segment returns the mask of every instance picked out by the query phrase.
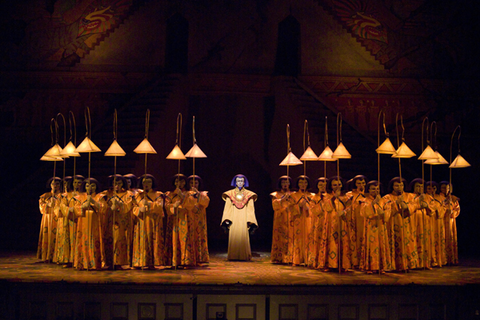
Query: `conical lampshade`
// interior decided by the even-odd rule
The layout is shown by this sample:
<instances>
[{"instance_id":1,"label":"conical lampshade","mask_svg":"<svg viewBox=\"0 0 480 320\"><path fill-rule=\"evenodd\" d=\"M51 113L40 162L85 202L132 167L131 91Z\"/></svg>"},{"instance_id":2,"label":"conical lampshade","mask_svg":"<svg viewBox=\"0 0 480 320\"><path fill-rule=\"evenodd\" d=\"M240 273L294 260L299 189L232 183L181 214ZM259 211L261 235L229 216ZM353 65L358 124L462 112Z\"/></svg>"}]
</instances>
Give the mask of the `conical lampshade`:
<instances>
[{"instance_id":1,"label":"conical lampshade","mask_svg":"<svg viewBox=\"0 0 480 320\"><path fill-rule=\"evenodd\" d=\"M410 158L415 156L416 154L403 142L400 146L396 151L396 153L392 155L392 158Z\"/></svg>"},{"instance_id":2,"label":"conical lampshade","mask_svg":"<svg viewBox=\"0 0 480 320\"><path fill-rule=\"evenodd\" d=\"M195 143L191 149L185 155L185 157L192 158L207 158L207 157L203 151L199 148L197 144Z\"/></svg>"},{"instance_id":3,"label":"conical lampshade","mask_svg":"<svg viewBox=\"0 0 480 320\"><path fill-rule=\"evenodd\" d=\"M85 137L85 138L82 142L76 149L77 153L81 153L100 152L101 150L87 137Z\"/></svg>"},{"instance_id":4,"label":"conical lampshade","mask_svg":"<svg viewBox=\"0 0 480 320\"><path fill-rule=\"evenodd\" d=\"M63 161L63 158L54 156L48 156L44 155L39 159L42 161Z\"/></svg>"},{"instance_id":5,"label":"conical lampshade","mask_svg":"<svg viewBox=\"0 0 480 320\"><path fill-rule=\"evenodd\" d=\"M149 142L147 138L145 138L134 150L135 153L144 154L157 154L156 150L153 147Z\"/></svg>"},{"instance_id":6,"label":"conical lampshade","mask_svg":"<svg viewBox=\"0 0 480 320\"><path fill-rule=\"evenodd\" d=\"M305 151L303 155L301 156L300 160L307 161L317 161L318 159L318 157L311 148L312 147L308 147Z\"/></svg>"},{"instance_id":7,"label":"conical lampshade","mask_svg":"<svg viewBox=\"0 0 480 320\"><path fill-rule=\"evenodd\" d=\"M341 141L340 143L336 149L333 153L332 158L337 159L349 159L351 158L351 154L349 153Z\"/></svg>"},{"instance_id":8,"label":"conical lampshade","mask_svg":"<svg viewBox=\"0 0 480 320\"><path fill-rule=\"evenodd\" d=\"M178 145L175 145L175 146L171 152L166 158L166 159L177 160L186 160L186 158L185 156Z\"/></svg>"},{"instance_id":9,"label":"conical lampshade","mask_svg":"<svg viewBox=\"0 0 480 320\"><path fill-rule=\"evenodd\" d=\"M120 146L116 140L114 140L107 151L105 152L105 156L125 156L126 154L122 147Z\"/></svg>"},{"instance_id":10,"label":"conical lampshade","mask_svg":"<svg viewBox=\"0 0 480 320\"><path fill-rule=\"evenodd\" d=\"M76 153L76 148L74 144L70 141L63 149L61 153L63 155L70 157L80 157L80 155L77 151Z\"/></svg>"},{"instance_id":11,"label":"conical lampshade","mask_svg":"<svg viewBox=\"0 0 480 320\"><path fill-rule=\"evenodd\" d=\"M471 165L459 154L450 165L449 168L461 168L470 167Z\"/></svg>"},{"instance_id":12,"label":"conical lampshade","mask_svg":"<svg viewBox=\"0 0 480 320\"><path fill-rule=\"evenodd\" d=\"M379 154L395 154L396 150L391 142L389 138L386 138L384 142L376 149L376 152Z\"/></svg>"},{"instance_id":13,"label":"conical lampshade","mask_svg":"<svg viewBox=\"0 0 480 320\"><path fill-rule=\"evenodd\" d=\"M62 149L57 143L48 150L44 155L48 157L52 157L69 158L66 155L62 156Z\"/></svg>"},{"instance_id":14,"label":"conical lampshade","mask_svg":"<svg viewBox=\"0 0 480 320\"><path fill-rule=\"evenodd\" d=\"M289 152L282 162L278 165L283 166L294 166L304 164L291 152Z\"/></svg>"},{"instance_id":15,"label":"conical lampshade","mask_svg":"<svg viewBox=\"0 0 480 320\"><path fill-rule=\"evenodd\" d=\"M419 155L418 160L424 160L433 159L437 159L438 157L434 150L428 145L424 150L420 156Z\"/></svg>"},{"instance_id":16,"label":"conical lampshade","mask_svg":"<svg viewBox=\"0 0 480 320\"><path fill-rule=\"evenodd\" d=\"M435 151L435 152L438 157L437 159L429 159L424 162L425 164L434 165L438 165L449 164L447 160L437 151Z\"/></svg>"},{"instance_id":17,"label":"conical lampshade","mask_svg":"<svg viewBox=\"0 0 480 320\"><path fill-rule=\"evenodd\" d=\"M333 152L329 146L328 145L320 155L318 158L318 160L323 161L335 161L338 159L333 158Z\"/></svg>"}]
</instances>

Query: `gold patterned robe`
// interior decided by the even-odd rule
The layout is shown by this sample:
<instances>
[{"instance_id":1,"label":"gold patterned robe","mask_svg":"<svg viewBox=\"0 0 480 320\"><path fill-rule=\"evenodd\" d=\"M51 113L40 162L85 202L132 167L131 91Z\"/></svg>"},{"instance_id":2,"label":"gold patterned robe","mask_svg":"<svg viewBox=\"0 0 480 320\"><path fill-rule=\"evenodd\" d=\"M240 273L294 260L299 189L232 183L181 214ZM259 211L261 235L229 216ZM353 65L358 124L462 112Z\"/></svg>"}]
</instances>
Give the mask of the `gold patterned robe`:
<instances>
[{"instance_id":1,"label":"gold patterned robe","mask_svg":"<svg viewBox=\"0 0 480 320\"><path fill-rule=\"evenodd\" d=\"M135 224L133 238L133 246L132 267L148 267L161 266L165 265L164 258L164 241L163 228L164 206L163 193L151 190L148 194L142 191L135 195L137 204L133 210ZM143 205L143 199L146 199L148 206Z\"/></svg>"}]
</instances>

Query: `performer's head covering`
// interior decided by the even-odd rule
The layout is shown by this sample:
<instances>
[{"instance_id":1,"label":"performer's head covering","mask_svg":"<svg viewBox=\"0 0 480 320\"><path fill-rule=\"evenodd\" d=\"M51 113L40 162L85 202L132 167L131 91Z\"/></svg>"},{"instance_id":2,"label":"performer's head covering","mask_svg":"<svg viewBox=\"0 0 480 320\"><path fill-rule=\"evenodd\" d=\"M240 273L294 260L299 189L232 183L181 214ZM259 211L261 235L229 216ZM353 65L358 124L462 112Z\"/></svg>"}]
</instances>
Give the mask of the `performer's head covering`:
<instances>
[{"instance_id":1,"label":"performer's head covering","mask_svg":"<svg viewBox=\"0 0 480 320\"><path fill-rule=\"evenodd\" d=\"M184 174L178 173L179 174L175 174L172 179L172 185L175 186L175 183L178 178L179 182L181 180L185 181L186 184L187 182L187 178Z\"/></svg>"},{"instance_id":2,"label":"performer's head covering","mask_svg":"<svg viewBox=\"0 0 480 320\"><path fill-rule=\"evenodd\" d=\"M122 181L123 185L122 184L122 189L127 190L128 190L128 185L127 181L123 176L119 174L114 174L116 175L110 175L108 178L108 185L109 187L113 187L113 183L114 179L117 181Z\"/></svg>"},{"instance_id":3,"label":"performer's head covering","mask_svg":"<svg viewBox=\"0 0 480 320\"><path fill-rule=\"evenodd\" d=\"M418 184L423 184L425 189L425 184L424 186L425 181L423 179L419 178L414 178L416 179L413 179L410 183L408 187L408 190L411 192L413 192L415 187L415 184L420 183Z\"/></svg>"},{"instance_id":4,"label":"performer's head covering","mask_svg":"<svg viewBox=\"0 0 480 320\"><path fill-rule=\"evenodd\" d=\"M288 180L290 185L289 188L291 188L293 183L292 178L290 176L284 175L280 177L279 178L277 182L277 186L278 190L281 190L282 188L281 183L282 185L282 181L287 180Z\"/></svg>"},{"instance_id":5,"label":"performer's head covering","mask_svg":"<svg viewBox=\"0 0 480 320\"><path fill-rule=\"evenodd\" d=\"M61 183L60 184L61 187L62 179L58 177L52 177L48 179L46 184L46 188L50 190L51 188L51 184L53 181Z\"/></svg>"},{"instance_id":6,"label":"performer's head covering","mask_svg":"<svg viewBox=\"0 0 480 320\"><path fill-rule=\"evenodd\" d=\"M241 174L238 174L234 176L231 182L231 186L234 187L236 187L236 179L239 178L244 178L244 187L249 187L249 183L247 177L245 175Z\"/></svg>"},{"instance_id":7,"label":"performer's head covering","mask_svg":"<svg viewBox=\"0 0 480 320\"><path fill-rule=\"evenodd\" d=\"M127 181L127 185L128 187L128 182L130 182L130 188L135 188L137 184L137 176L132 173L128 173L123 176Z\"/></svg>"},{"instance_id":8,"label":"performer's head covering","mask_svg":"<svg viewBox=\"0 0 480 320\"><path fill-rule=\"evenodd\" d=\"M101 186L98 180L94 178L91 177L91 178L83 180L82 185L81 183L80 191L82 192L86 192L86 188L85 187L87 183L92 183L96 184L96 189L97 191L100 190Z\"/></svg>"},{"instance_id":9,"label":"performer's head covering","mask_svg":"<svg viewBox=\"0 0 480 320\"><path fill-rule=\"evenodd\" d=\"M310 187L310 181L308 176L304 175L301 175L297 177L295 184L296 188L299 189L299 181L303 179L307 181L307 185L306 189L307 191Z\"/></svg>"},{"instance_id":10,"label":"performer's head covering","mask_svg":"<svg viewBox=\"0 0 480 320\"><path fill-rule=\"evenodd\" d=\"M146 178L148 178L152 180L152 189L155 189L156 187L156 180L154 176L150 174L143 174L138 180L138 186L137 186L139 189L143 189L143 180Z\"/></svg>"},{"instance_id":11,"label":"performer's head covering","mask_svg":"<svg viewBox=\"0 0 480 320\"><path fill-rule=\"evenodd\" d=\"M388 186L388 191L390 194L393 190L393 185L395 182L399 183L403 183L405 188L405 186L407 181L403 177L400 181L400 177L395 177L391 179Z\"/></svg>"},{"instance_id":12,"label":"performer's head covering","mask_svg":"<svg viewBox=\"0 0 480 320\"><path fill-rule=\"evenodd\" d=\"M356 181L359 180L364 180L366 182L368 181L367 177L363 175L357 175L351 179L347 181L347 189L350 190L356 189Z\"/></svg>"},{"instance_id":13,"label":"performer's head covering","mask_svg":"<svg viewBox=\"0 0 480 320\"><path fill-rule=\"evenodd\" d=\"M187 179L187 180L188 189L190 189L190 180L191 182L194 178L196 182L197 180L199 185L198 190L200 190L203 184L203 181L201 177L197 175L190 175Z\"/></svg>"},{"instance_id":14,"label":"performer's head covering","mask_svg":"<svg viewBox=\"0 0 480 320\"><path fill-rule=\"evenodd\" d=\"M327 191L333 191L332 186L333 181L337 181L337 180L341 182L342 183L342 187L341 190L343 190L345 186L345 184L343 178L339 176L334 176L330 178L329 177L327 184Z\"/></svg>"}]
</instances>

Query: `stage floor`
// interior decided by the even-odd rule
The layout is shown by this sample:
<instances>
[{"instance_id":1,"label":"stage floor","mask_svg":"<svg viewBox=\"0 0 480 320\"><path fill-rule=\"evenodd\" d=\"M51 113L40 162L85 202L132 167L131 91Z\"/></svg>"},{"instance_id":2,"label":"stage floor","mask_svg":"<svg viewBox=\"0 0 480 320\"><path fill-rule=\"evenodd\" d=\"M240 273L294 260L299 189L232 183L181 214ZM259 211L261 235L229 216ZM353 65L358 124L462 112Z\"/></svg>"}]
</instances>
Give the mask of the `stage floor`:
<instances>
[{"instance_id":1,"label":"stage floor","mask_svg":"<svg viewBox=\"0 0 480 320\"><path fill-rule=\"evenodd\" d=\"M1 252L0 257L0 280L9 282L36 283L53 283L98 284L119 284L126 285L130 284L183 285L231 286L236 285L263 286L294 286L365 285L399 286L408 285L430 285L451 286L473 284L480 284L480 260L472 259L461 259L460 265L437 268L430 270L414 270L407 273L366 274L357 270L340 274L336 272L323 272L303 267L274 264L270 263L270 254L266 252L254 252L253 260L249 262L228 261L225 253L212 253L209 266L187 269L177 269L167 268L160 270L127 270L79 271L54 264L47 264L37 261L34 252Z\"/></svg>"}]
</instances>

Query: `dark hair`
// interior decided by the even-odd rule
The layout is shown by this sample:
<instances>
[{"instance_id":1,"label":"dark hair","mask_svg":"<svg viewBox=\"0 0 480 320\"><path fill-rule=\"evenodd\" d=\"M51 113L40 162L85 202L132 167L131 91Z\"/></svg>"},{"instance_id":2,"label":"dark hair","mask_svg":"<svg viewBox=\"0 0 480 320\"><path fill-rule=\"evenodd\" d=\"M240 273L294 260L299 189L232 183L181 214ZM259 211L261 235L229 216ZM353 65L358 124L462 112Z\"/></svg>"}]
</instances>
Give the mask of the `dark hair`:
<instances>
[{"instance_id":1,"label":"dark hair","mask_svg":"<svg viewBox=\"0 0 480 320\"><path fill-rule=\"evenodd\" d=\"M357 175L351 179L347 181L347 189L350 190L356 189L356 181L359 180L365 180L366 183L368 180L366 176L362 175Z\"/></svg>"},{"instance_id":2,"label":"dark hair","mask_svg":"<svg viewBox=\"0 0 480 320\"><path fill-rule=\"evenodd\" d=\"M199 188L200 190L203 184L203 181L201 177L197 175L190 175L187 179L188 188L190 189L190 181L194 180L195 178L196 182L197 180L199 184Z\"/></svg>"},{"instance_id":3,"label":"dark hair","mask_svg":"<svg viewBox=\"0 0 480 320\"><path fill-rule=\"evenodd\" d=\"M143 180L147 178L151 179L152 181L152 189L155 189L156 187L156 180L154 176L150 174L144 174L138 179L138 183L137 187L140 189L143 189Z\"/></svg>"},{"instance_id":4,"label":"dark hair","mask_svg":"<svg viewBox=\"0 0 480 320\"><path fill-rule=\"evenodd\" d=\"M51 184L53 181L58 182L60 183L60 187L62 183L62 179L58 177L52 177L47 180L46 187L47 189L51 189Z\"/></svg>"},{"instance_id":5,"label":"dark hair","mask_svg":"<svg viewBox=\"0 0 480 320\"><path fill-rule=\"evenodd\" d=\"M172 185L175 186L175 182L178 178L179 182L181 180L185 181L186 184L187 180L187 179L185 175L180 173L176 174L175 174L172 179Z\"/></svg>"},{"instance_id":6,"label":"dark hair","mask_svg":"<svg viewBox=\"0 0 480 320\"><path fill-rule=\"evenodd\" d=\"M328 179L324 177L319 177L316 181L316 186L317 192L319 191L318 187L318 183L321 181L324 181L327 185L329 180L330 179Z\"/></svg>"},{"instance_id":7,"label":"dark hair","mask_svg":"<svg viewBox=\"0 0 480 320\"><path fill-rule=\"evenodd\" d=\"M123 184L122 188L125 190L128 190L128 185L127 181L123 176L119 174L114 174L116 175L110 175L108 178L108 188L113 187L112 185L114 180L121 180Z\"/></svg>"},{"instance_id":8,"label":"dark hair","mask_svg":"<svg viewBox=\"0 0 480 320\"><path fill-rule=\"evenodd\" d=\"M308 176L304 175L301 175L297 177L295 184L296 188L299 189L299 181L303 179L307 181L307 186L306 190L309 190L310 188L310 181Z\"/></svg>"},{"instance_id":9,"label":"dark hair","mask_svg":"<svg viewBox=\"0 0 480 320\"><path fill-rule=\"evenodd\" d=\"M85 187L86 183L92 183L96 184L97 188L97 192L99 190L101 190L101 186L99 182L99 181L94 178L88 178L84 180L83 181L80 187L80 192L86 192L86 188Z\"/></svg>"},{"instance_id":10,"label":"dark hair","mask_svg":"<svg viewBox=\"0 0 480 320\"><path fill-rule=\"evenodd\" d=\"M286 180L289 181L290 185L290 189L292 186L293 182L291 177L286 175L284 175L280 177L279 178L277 182L277 187L280 191L282 189L281 185L282 181Z\"/></svg>"},{"instance_id":11,"label":"dark hair","mask_svg":"<svg viewBox=\"0 0 480 320\"><path fill-rule=\"evenodd\" d=\"M428 181L425 185L425 190L427 186L432 186L436 188L436 192L434 193L438 193L440 192L439 188L439 184L437 182L433 181Z\"/></svg>"},{"instance_id":12,"label":"dark hair","mask_svg":"<svg viewBox=\"0 0 480 320\"><path fill-rule=\"evenodd\" d=\"M388 186L388 191L390 194L393 190L393 185L395 182L399 183L403 183L405 188L406 183L406 179L402 178L401 180L400 177L395 177L391 179Z\"/></svg>"},{"instance_id":13,"label":"dark hair","mask_svg":"<svg viewBox=\"0 0 480 320\"><path fill-rule=\"evenodd\" d=\"M131 188L135 188L137 186L137 182L138 178L134 174L130 173L129 174L125 174L123 177L127 180L127 187L128 185L128 181L130 181Z\"/></svg>"},{"instance_id":14,"label":"dark hair","mask_svg":"<svg viewBox=\"0 0 480 320\"><path fill-rule=\"evenodd\" d=\"M345 186L345 184L343 178L339 176L334 176L330 178L329 177L327 184L327 191L333 191L332 186L333 181L339 180L342 184L342 186L341 190L343 190Z\"/></svg>"},{"instance_id":15,"label":"dark hair","mask_svg":"<svg viewBox=\"0 0 480 320\"><path fill-rule=\"evenodd\" d=\"M425 181L423 179L419 178L414 178L416 179L413 179L410 183L408 187L408 191L413 192L415 187L415 184L420 183L418 184L423 184L425 188Z\"/></svg>"}]
</instances>

